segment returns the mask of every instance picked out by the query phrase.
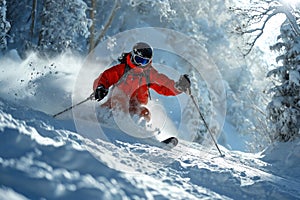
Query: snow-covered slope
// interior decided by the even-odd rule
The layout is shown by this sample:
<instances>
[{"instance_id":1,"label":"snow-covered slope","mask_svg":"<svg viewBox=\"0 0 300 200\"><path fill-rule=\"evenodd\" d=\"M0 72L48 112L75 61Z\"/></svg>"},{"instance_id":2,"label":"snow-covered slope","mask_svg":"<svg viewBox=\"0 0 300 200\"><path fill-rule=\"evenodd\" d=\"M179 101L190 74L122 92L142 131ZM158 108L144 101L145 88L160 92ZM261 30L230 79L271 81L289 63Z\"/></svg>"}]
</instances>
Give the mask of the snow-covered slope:
<instances>
[{"instance_id":1,"label":"snow-covered slope","mask_svg":"<svg viewBox=\"0 0 300 200\"><path fill-rule=\"evenodd\" d=\"M126 142L118 142L112 143L99 140L92 141L81 136L76 130L72 121L66 121L54 119L50 116L32 109L13 104L1 98L0 106L0 199L90 199L300 199L299 164L300 141L296 141L287 145L278 145L260 154L254 154L230 151L220 147L226 156L222 158L215 149L206 148L197 144L181 141L179 145L170 151L146 144Z\"/></svg>"},{"instance_id":2,"label":"snow-covered slope","mask_svg":"<svg viewBox=\"0 0 300 200\"><path fill-rule=\"evenodd\" d=\"M258 154L244 153L240 151L232 151L232 149L243 149L245 139L239 139L230 124L226 123L224 127L227 138L223 139L221 149L225 156L221 158L214 147L205 147L198 144L181 140L179 145L170 151L162 149L157 145L152 145L131 139L120 131L113 129L103 129L106 135L117 135L118 140L98 140L89 138L75 126L73 119L65 116L64 119L54 119L52 115L71 104L71 97L74 80L80 68L81 60L68 55L53 60L42 61L34 55L30 56L24 61L18 60L16 55L12 54L1 60L2 72L0 81L2 86L0 90L0 199L153 199L300 199L299 164L300 140L285 144L277 144Z\"/></svg>"}]
</instances>

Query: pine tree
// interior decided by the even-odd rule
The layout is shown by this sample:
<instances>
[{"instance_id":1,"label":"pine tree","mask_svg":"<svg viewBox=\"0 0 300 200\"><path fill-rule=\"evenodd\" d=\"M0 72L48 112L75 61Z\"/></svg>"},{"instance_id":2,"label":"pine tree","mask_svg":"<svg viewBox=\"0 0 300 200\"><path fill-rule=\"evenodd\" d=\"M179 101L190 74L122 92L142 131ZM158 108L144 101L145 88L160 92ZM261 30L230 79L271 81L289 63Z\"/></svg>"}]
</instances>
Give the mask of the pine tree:
<instances>
[{"instance_id":1,"label":"pine tree","mask_svg":"<svg viewBox=\"0 0 300 200\"><path fill-rule=\"evenodd\" d=\"M80 0L62 0L58 1L54 0L44 0L44 6L42 16L42 28L40 32L39 41L38 45L40 50L41 50L45 53L54 55L63 52L68 49L70 49L79 52L86 52L86 40L89 34L90 21L87 19L86 14L87 4Z\"/></svg>"},{"instance_id":2,"label":"pine tree","mask_svg":"<svg viewBox=\"0 0 300 200\"><path fill-rule=\"evenodd\" d=\"M300 37L295 31L287 19L281 26L280 34L277 39L279 39L277 43L271 47L271 49L279 51L281 54L277 57L277 61L283 64L268 73L268 77L272 76L276 78L277 83L270 91L273 95L272 100L269 104L267 108L268 112L268 116L271 122L271 129L274 133L277 140L282 141L288 141L300 136L299 132L300 130Z\"/></svg>"}]
</instances>

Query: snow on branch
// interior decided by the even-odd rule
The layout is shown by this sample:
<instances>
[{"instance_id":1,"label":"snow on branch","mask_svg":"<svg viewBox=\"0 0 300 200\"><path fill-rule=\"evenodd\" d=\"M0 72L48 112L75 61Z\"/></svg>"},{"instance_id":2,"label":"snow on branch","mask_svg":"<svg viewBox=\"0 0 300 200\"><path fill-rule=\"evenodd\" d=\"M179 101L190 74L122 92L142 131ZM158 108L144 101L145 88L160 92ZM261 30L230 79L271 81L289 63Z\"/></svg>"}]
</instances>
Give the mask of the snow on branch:
<instances>
[{"instance_id":1,"label":"snow on branch","mask_svg":"<svg viewBox=\"0 0 300 200\"><path fill-rule=\"evenodd\" d=\"M271 1L252 1L251 0L252 4L246 8L235 7L231 7L230 10L235 13L239 20L240 24L237 24L232 32L243 37L246 41L241 49L243 56L247 56L251 51L255 45L257 41L263 34L267 24L273 17L279 14L284 14L288 20L296 35L300 35L300 30L298 25L294 16L294 10L289 6L279 1L269 0Z\"/></svg>"}]
</instances>

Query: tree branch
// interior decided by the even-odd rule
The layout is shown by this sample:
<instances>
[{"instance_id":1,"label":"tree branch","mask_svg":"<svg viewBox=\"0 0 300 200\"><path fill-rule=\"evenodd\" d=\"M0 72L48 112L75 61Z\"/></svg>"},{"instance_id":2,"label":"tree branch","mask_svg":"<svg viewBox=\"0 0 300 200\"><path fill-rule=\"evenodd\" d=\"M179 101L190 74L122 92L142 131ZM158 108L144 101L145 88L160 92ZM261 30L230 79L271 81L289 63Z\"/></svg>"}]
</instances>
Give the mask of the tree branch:
<instances>
[{"instance_id":1,"label":"tree branch","mask_svg":"<svg viewBox=\"0 0 300 200\"><path fill-rule=\"evenodd\" d=\"M300 36L300 29L294 16L292 12L294 12L290 6L284 4L281 0L273 1L269 1L263 2L257 1L253 2L252 7L244 9L240 8L230 8L239 15L242 16L242 20L244 20L243 26L238 26L235 30L236 33L242 35L248 35L250 41L245 44L247 45L242 52L243 56L247 56L251 52L257 41L261 37L264 32L266 25L271 18L278 14L284 14L288 20L290 24L296 35ZM259 27L253 28L251 30L251 26L256 26L259 25ZM258 24L262 23L262 25Z\"/></svg>"},{"instance_id":2,"label":"tree branch","mask_svg":"<svg viewBox=\"0 0 300 200\"><path fill-rule=\"evenodd\" d=\"M117 10L120 8L120 4L118 0L115 0L115 2L114 6L112 10L109 18L102 30L102 31L98 37L95 43L95 47L99 44L101 40L104 36L107 30L111 24L115 15Z\"/></svg>"}]
</instances>

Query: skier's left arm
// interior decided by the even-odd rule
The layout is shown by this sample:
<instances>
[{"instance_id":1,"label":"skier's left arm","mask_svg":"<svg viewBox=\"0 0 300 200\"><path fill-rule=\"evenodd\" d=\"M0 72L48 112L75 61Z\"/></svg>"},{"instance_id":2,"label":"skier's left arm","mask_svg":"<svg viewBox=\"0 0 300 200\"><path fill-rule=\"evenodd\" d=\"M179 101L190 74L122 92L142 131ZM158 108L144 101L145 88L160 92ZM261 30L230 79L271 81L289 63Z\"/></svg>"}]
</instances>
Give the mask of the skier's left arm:
<instances>
[{"instance_id":1,"label":"skier's left arm","mask_svg":"<svg viewBox=\"0 0 300 200\"><path fill-rule=\"evenodd\" d=\"M189 78L189 75L187 74L183 74L185 75L181 75L179 79L175 84L175 88L179 90L180 91L187 93L190 93L191 87L191 82Z\"/></svg>"},{"instance_id":2,"label":"skier's left arm","mask_svg":"<svg viewBox=\"0 0 300 200\"><path fill-rule=\"evenodd\" d=\"M189 88L190 87L190 83L189 78L187 82L188 84L186 84L186 80L183 81L181 77L178 82L176 82L165 75L156 71L157 70L153 69L150 74L150 87L158 93L167 96L174 96L186 91L187 87ZM189 77L186 75L187 79Z\"/></svg>"}]
</instances>

